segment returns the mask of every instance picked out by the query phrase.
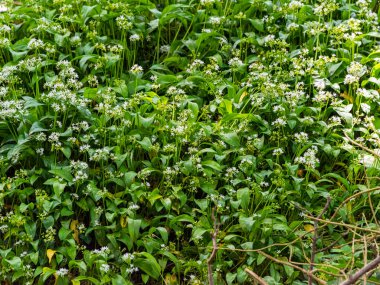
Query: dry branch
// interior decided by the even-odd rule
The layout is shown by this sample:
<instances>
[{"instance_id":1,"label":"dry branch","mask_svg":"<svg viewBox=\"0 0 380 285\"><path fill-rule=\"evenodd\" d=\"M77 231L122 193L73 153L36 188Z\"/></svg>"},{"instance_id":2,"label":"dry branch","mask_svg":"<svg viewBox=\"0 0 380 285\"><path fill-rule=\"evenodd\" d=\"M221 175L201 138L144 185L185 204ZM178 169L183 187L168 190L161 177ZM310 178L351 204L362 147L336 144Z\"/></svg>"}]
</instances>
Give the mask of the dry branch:
<instances>
[{"instance_id":1,"label":"dry branch","mask_svg":"<svg viewBox=\"0 0 380 285\"><path fill-rule=\"evenodd\" d=\"M281 260L278 259L272 256L261 251L258 251L258 253L275 262L281 264L289 266L302 272L306 275L311 277L314 281L318 282L318 284L326 285L328 283L325 281L320 279L306 270L289 262Z\"/></svg>"},{"instance_id":2,"label":"dry branch","mask_svg":"<svg viewBox=\"0 0 380 285\"><path fill-rule=\"evenodd\" d=\"M317 251L317 245L316 245L318 237L318 221L316 220L314 220L314 233L312 241L312 249L310 261L310 266L309 270L310 274L313 272L315 256ZM323 209L319 215L318 214L317 218L321 218L322 216L327 210L331 200L331 197L328 197L325 205ZM312 285L313 280L312 279L311 275L309 275L308 278L308 285Z\"/></svg>"},{"instance_id":3,"label":"dry branch","mask_svg":"<svg viewBox=\"0 0 380 285\"><path fill-rule=\"evenodd\" d=\"M348 141L357 146L361 148L367 152L373 155L378 158L380 158L380 154L379 154L372 150L366 147L355 141L349 137L348 136L344 131L344 133L345 137Z\"/></svg>"},{"instance_id":4,"label":"dry branch","mask_svg":"<svg viewBox=\"0 0 380 285\"><path fill-rule=\"evenodd\" d=\"M245 272L248 274L261 285L268 285L268 283L254 272L247 268L245 268Z\"/></svg>"},{"instance_id":5,"label":"dry branch","mask_svg":"<svg viewBox=\"0 0 380 285\"><path fill-rule=\"evenodd\" d=\"M366 265L354 274L350 276L347 280L339 284L342 285L348 285L355 284L355 282L359 280L363 275L372 270L376 268L380 263L380 255L379 255L371 262Z\"/></svg>"},{"instance_id":6,"label":"dry branch","mask_svg":"<svg viewBox=\"0 0 380 285\"><path fill-rule=\"evenodd\" d=\"M209 285L214 285L214 282L212 272L212 264L214 260L218 249L217 242L218 227L217 222L215 216L215 210L213 207L212 211L211 218L213 222L214 228L212 235L212 240L213 246L212 251L210 256L207 260L208 270L208 277Z\"/></svg>"},{"instance_id":7,"label":"dry branch","mask_svg":"<svg viewBox=\"0 0 380 285\"><path fill-rule=\"evenodd\" d=\"M361 231L373 233L378 234L380 234L380 231L364 228L359 227L348 224L336 222L331 221L322 219L307 215L304 216L312 220L314 220L325 223L325 224L329 224L341 226L349 229Z\"/></svg>"}]
</instances>

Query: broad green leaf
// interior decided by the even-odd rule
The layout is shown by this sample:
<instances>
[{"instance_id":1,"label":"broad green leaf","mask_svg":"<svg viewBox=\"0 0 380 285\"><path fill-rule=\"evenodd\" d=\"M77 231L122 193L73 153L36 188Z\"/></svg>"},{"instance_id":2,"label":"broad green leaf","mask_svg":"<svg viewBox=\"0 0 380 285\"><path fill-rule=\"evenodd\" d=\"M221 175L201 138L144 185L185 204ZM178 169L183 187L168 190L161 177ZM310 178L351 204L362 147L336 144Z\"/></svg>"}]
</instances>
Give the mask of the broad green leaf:
<instances>
[{"instance_id":1,"label":"broad green leaf","mask_svg":"<svg viewBox=\"0 0 380 285\"><path fill-rule=\"evenodd\" d=\"M222 140L228 144L234 147L239 147L240 145L240 139L238 135L234 132L230 132L232 133L223 133L220 135Z\"/></svg>"},{"instance_id":2,"label":"broad green leaf","mask_svg":"<svg viewBox=\"0 0 380 285\"><path fill-rule=\"evenodd\" d=\"M161 268L156 259L150 254L146 252L140 252L142 253L138 253L138 257L134 261L135 266L136 266L144 272L155 279L158 279L161 273Z\"/></svg>"}]
</instances>

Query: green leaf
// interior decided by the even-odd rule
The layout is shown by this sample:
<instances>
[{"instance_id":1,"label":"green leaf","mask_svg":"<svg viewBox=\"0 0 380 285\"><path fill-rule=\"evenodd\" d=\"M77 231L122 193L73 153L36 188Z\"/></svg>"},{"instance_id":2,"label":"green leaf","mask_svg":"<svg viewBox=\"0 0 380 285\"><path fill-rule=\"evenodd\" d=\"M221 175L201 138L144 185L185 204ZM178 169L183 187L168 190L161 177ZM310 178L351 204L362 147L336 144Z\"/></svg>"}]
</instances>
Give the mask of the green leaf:
<instances>
[{"instance_id":1,"label":"green leaf","mask_svg":"<svg viewBox=\"0 0 380 285\"><path fill-rule=\"evenodd\" d=\"M241 203L241 207L242 205L243 210L247 211L250 203L250 192L249 188L245 187L237 190L237 198Z\"/></svg>"},{"instance_id":2,"label":"green leaf","mask_svg":"<svg viewBox=\"0 0 380 285\"><path fill-rule=\"evenodd\" d=\"M25 103L25 105L24 105L26 109L27 109L31 108L46 105L44 104L39 102L35 99L31 97L25 96L21 97L24 99Z\"/></svg>"},{"instance_id":3,"label":"green leaf","mask_svg":"<svg viewBox=\"0 0 380 285\"><path fill-rule=\"evenodd\" d=\"M240 145L240 139L238 135L234 132L230 132L232 133L224 133L220 135L223 141L230 145L234 147L239 147Z\"/></svg>"},{"instance_id":4,"label":"green leaf","mask_svg":"<svg viewBox=\"0 0 380 285\"><path fill-rule=\"evenodd\" d=\"M141 219L136 220L129 218L128 219L127 221L128 225L128 232L132 241L136 241L139 235L139 234L141 223L142 222Z\"/></svg>"},{"instance_id":5,"label":"green leaf","mask_svg":"<svg viewBox=\"0 0 380 285\"><path fill-rule=\"evenodd\" d=\"M256 264L259 265L263 263L263 262L266 258L266 257L260 254L259 254L257 259Z\"/></svg>"},{"instance_id":6,"label":"green leaf","mask_svg":"<svg viewBox=\"0 0 380 285\"><path fill-rule=\"evenodd\" d=\"M54 193L56 197L60 197L64 190L66 186L66 183L61 183L57 181L53 183L53 187Z\"/></svg>"},{"instance_id":7,"label":"green leaf","mask_svg":"<svg viewBox=\"0 0 380 285\"><path fill-rule=\"evenodd\" d=\"M29 134L32 134L36 132L40 132L47 131L47 130L44 126L40 121L37 121L33 123L29 131Z\"/></svg>"},{"instance_id":8,"label":"green leaf","mask_svg":"<svg viewBox=\"0 0 380 285\"><path fill-rule=\"evenodd\" d=\"M159 189L157 188L155 188L150 194L149 192L148 199L149 201L152 206L154 205L155 201L163 197L162 196L160 193Z\"/></svg>"},{"instance_id":9,"label":"green leaf","mask_svg":"<svg viewBox=\"0 0 380 285\"><path fill-rule=\"evenodd\" d=\"M264 32L265 31L264 28L264 23L262 19L249 19L249 20L255 29L260 32Z\"/></svg>"},{"instance_id":10,"label":"green leaf","mask_svg":"<svg viewBox=\"0 0 380 285\"><path fill-rule=\"evenodd\" d=\"M50 173L59 177L62 178L68 182L73 182L73 177L71 174L71 170L69 166L65 167L55 167L50 170L49 169L49 174Z\"/></svg>"},{"instance_id":11,"label":"green leaf","mask_svg":"<svg viewBox=\"0 0 380 285\"><path fill-rule=\"evenodd\" d=\"M151 141L148 137L144 137L142 141L138 142L143 148L144 150L149 151L151 149L152 145Z\"/></svg>"},{"instance_id":12,"label":"green leaf","mask_svg":"<svg viewBox=\"0 0 380 285\"><path fill-rule=\"evenodd\" d=\"M222 171L222 166L221 168L220 164L215 161L207 160L208 161L203 161L201 164L203 165L201 166L208 167L215 170L219 172Z\"/></svg>"},{"instance_id":13,"label":"green leaf","mask_svg":"<svg viewBox=\"0 0 380 285\"><path fill-rule=\"evenodd\" d=\"M10 265L12 269L16 271L20 269L22 264L22 261L20 257L19 257L16 256L11 259L5 259L6 262Z\"/></svg>"},{"instance_id":14,"label":"green leaf","mask_svg":"<svg viewBox=\"0 0 380 285\"><path fill-rule=\"evenodd\" d=\"M171 226L177 223L178 222L187 222L193 224L195 223L194 219L190 216L186 214L185 214L178 216L174 218L170 221L170 226Z\"/></svg>"},{"instance_id":15,"label":"green leaf","mask_svg":"<svg viewBox=\"0 0 380 285\"><path fill-rule=\"evenodd\" d=\"M250 232L252 229L255 222L254 218L251 216L252 217L248 217L240 216L239 218L239 222L242 228L245 232Z\"/></svg>"},{"instance_id":16,"label":"green leaf","mask_svg":"<svg viewBox=\"0 0 380 285\"><path fill-rule=\"evenodd\" d=\"M191 240L196 241L197 241L201 240L204 234L204 233L208 232L208 230L203 228L195 227L193 230Z\"/></svg>"},{"instance_id":17,"label":"green leaf","mask_svg":"<svg viewBox=\"0 0 380 285\"><path fill-rule=\"evenodd\" d=\"M146 252L142 252L137 254L138 256L139 257L134 260L135 267L136 266L150 276L157 280L160 277L161 273L161 268L156 259L150 254Z\"/></svg>"},{"instance_id":18,"label":"green leaf","mask_svg":"<svg viewBox=\"0 0 380 285\"><path fill-rule=\"evenodd\" d=\"M286 273L288 277L291 277L293 275L294 271L295 270L291 267L286 265L284 265L284 268Z\"/></svg>"},{"instance_id":19,"label":"green leaf","mask_svg":"<svg viewBox=\"0 0 380 285\"><path fill-rule=\"evenodd\" d=\"M226 275L226 280L228 285L234 284L233 283L237 276L237 273L233 273L229 272Z\"/></svg>"},{"instance_id":20,"label":"green leaf","mask_svg":"<svg viewBox=\"0 0 380 285\"><path fill-rule=\"evenodd\" d=\"M100 285L101 283L101 282L92 277L83 276L79 276L71 280L78 281L89 281L96 285Z\"/></svg>"}]
</instances>

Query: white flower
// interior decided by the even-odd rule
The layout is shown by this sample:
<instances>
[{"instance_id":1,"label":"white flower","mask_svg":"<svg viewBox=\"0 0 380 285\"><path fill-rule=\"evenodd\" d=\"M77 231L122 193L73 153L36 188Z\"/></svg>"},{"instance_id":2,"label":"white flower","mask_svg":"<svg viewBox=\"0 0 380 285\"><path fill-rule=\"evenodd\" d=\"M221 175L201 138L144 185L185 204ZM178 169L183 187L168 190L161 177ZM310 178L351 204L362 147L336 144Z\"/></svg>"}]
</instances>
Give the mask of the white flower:
<instances>
[{"instance_id":1,"label":"white flower","mask_svg":"<svg viewBox=\"0 0 380 285\"><path fill-rule=\"evenodd\" d=\"M221 17L212 16L209 18L209 22L213 25L220 25L223 18Z\"/></svg>"},{"instance_id":2,"label":"white flower","mask_svg":"<svg viewBox=\"0 0 380 285\"><path fill-rule=\"evenodd\" d=\"M297 143L306 143L308 140L308 134L304 132L302 132L294 134L296 144Z\"/></svg>"},{"instance_id":3,"label":"white flower","mask_svg":"<svg viewBox=\"0 0 380 285\"><path fill-rule=\"evenodd\" d=\"M371 106L365 103L361 103L360 105L363 112L367 114L370 112L371 108Z\"/></svg>"},{"instance_id":4,"label":"white flower","mask_svg":"<svg viewBox=\"0 0 380 285\"><path fill-rule=\"evenodd\" d=\"M244 65L242 61L237 57L235 57L231 59L228 62L228 64L232 67L230 68L236 69Z\"/></svg>"},{"instance_id":5,"label":"white flower","mask_svg":"<svg viewBox=\"0 0 380 285\"><path fill-rule=\"evenodd\" d=\"M45 44L44 43L42 40L33 38L33 39L30 40L27 46L29 50L30 49L34 49L43 48Z\"/></svg>"},{"instance_id":6,"label":"white flower","mask_svg":"<svg viewBox=\"0 0 380 285\"><path fill-rule=\"evenodd\" d=\"M283 149L281 148L277 148L273 150L273 154L274 156L278 156L284 153Z\"/></svg>"},{"instance_id":7,"label":"white flower","mask_svg":"<svg viewBox=\"0 0 380 285\"><path fill-rule=\"evenodd\" d=\"M348 74L345 76L344 83L345 84L349 85L355 83L359 81L359 78L350 74Z\"/></svg>"},{"instance_id":8,"label":"white flower","mask_svg":"<svg viewBox=\"0 0 380 285\"><path fill-rule=\"evenodd\" d=\"M136 64L132 66L130 70L131 73L136 74L141 73L143 72L143 68L140 66Z\"/></svg>"},{"instance_id":9,"label":"white flower","mask_svg":"<svg viewBox=\"0 0 380 285\"><path fill-rule=\"evenodd\" d=\"M206 6L210 6L216 1L214 0L202 0L200 1L201 5Z\"/></svg>"},{"instance_id":10,"label":"white flower","mask_svg":"<svg viewBox=\"0 0 380 285\"><path fill-rule=\"evenodd\" d=\"M160 48L160 52L163 53L169 53L170 49L170 45L162 45Z\"/></svg>"},{"instance_id":11,"label":"white flower","mask_svg":"<svg viewBox=\"0 0 380 285\"><path fill-rule=\"evenodd\" d=\"M60 268L60 269L56 271L56 274L61 277L66 276L68 273L69 272L68 269L64 268Z\"/></svg>"},{"instance_id":12,"label":"white flower","mask_svg":"<svg viewBox=\"0 0 380 285\"><path fill-rule=\"evenodd\" d=\"M106 273L110 270L110 265L106 264L102 264L99 269L100 269L101 272Z\"/></svg>"},{"instance_id":13,"label":"white flower","mask_svg":"<svg viewBox=\"0 0 380 285\"><path fill-rule=\"evenodd\" d=\"M285 119L281 118L277 118L276 120L272 122L272 126L279 127L285 126L286 124L286 123Z\"/></svg>"},{"instance_id":14,"label":"white flower","mask_svg":"<svg viewBox=\"0 0 380 285\"><path fill-rule=\"evenodd\" d=\"M326 86L326 83L322 80L316 80L314 83L314 87L319 90L324 90Z\"/></svg>"},{"instance_id":15,"label":"white flower","mask_svg":"<svg viewBox=\"0 0 380 285\"><path fill-rule=\"evenodd\" d=\"M122 258L124 262L129 262L135 258L135 255L130 253L127 253L123 254Z\"/></svg>"},{"instance_id":16,"label":"white flower","mask_svg":"<svg viewBox=\"0 0 380 285\"><path fill-rule=\"evenodd\" d=\"M141 39L140 35L136 34L134 34L129 37L129 38L131 42L135 42L140 40Z\"/></svg>"},{"instance_id":17,"label":"white flower","mask_svg":"<svg viewBox=\"0 0 380 285\"><path fill-rule=\"evenodd\" d=\"M316 146L312 146L311 148L306 151L303 155L304 156L296 157L295 159L295 163L302 164L303 164L307 167L311 168L315 168L317 164L318 162L319 164L319 160L316 156L318 150Z\"/></svg>"}]
</instances>

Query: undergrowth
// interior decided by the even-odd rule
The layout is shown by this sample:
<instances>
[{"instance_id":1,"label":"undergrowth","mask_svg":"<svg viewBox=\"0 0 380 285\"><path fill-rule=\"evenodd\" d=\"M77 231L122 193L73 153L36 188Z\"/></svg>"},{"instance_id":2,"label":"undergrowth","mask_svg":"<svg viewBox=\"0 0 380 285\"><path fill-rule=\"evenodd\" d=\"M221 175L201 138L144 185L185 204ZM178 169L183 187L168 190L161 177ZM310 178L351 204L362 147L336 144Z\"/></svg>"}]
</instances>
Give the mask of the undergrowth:
<instances>
[{"instance_id":1,"label":"undergrowth","mask_svg":"<svg viewBox=\"0 0 380 285\"><path fill-rule=\"evenodd\" d=\"M211 265L214 284L251 284L252 278L245 269L250 269L270 284L312 284L310 278L321 284L337 284L378 256L380 205L378 150L380 145L380 63L378 7L376 1L248 0L153 1L59 0L31 0L21 2L5 1L0 17L0 281L4 284L203 284L209 283L207 265ZM365 277L367 284L379 284L379 271L373 271ZM213 236L217 245L215 259L207 263L213 247Z\"/></svg>"}]
</instances>

